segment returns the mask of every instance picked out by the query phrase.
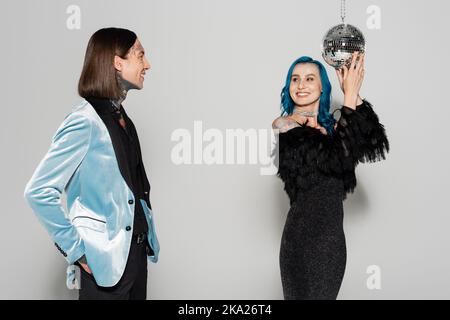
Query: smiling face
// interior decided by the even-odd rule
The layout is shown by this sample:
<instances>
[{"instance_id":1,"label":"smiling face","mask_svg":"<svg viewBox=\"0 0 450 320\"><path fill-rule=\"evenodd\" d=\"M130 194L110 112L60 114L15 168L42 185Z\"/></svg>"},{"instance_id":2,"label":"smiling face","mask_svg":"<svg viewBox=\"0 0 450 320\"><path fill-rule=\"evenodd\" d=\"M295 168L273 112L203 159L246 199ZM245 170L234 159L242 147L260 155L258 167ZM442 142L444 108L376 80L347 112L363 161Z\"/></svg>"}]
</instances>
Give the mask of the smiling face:
<instances>
[{"instance_id":1,"label":"smiling face","mask_svg":"<svg viewBox=\"0 0 450 320\"><path fill-rule=\"evenodd\" d=\"M291 79L289 91L290 95L296 106L304 107L312 104L318 101L320 98L322 87L319 70L318 66L312 63L301 63L296 65L293 71Z\"/></svg>"},{"instance_id":2,"label":"smiling face","mask_svg":"<svg viewBox=\"0 0 450 320\"><path fill-rule=\"evenodd\" d=\"M146 70L150 69L150 64L145 56L145 52L138 38L136 41L127 54L126 58L124 59L116 55L114 59L114 65L116 69L122 78L128 81L134 85L139 89L143 89L144 77Z\"/></svg>"}]
</instances>

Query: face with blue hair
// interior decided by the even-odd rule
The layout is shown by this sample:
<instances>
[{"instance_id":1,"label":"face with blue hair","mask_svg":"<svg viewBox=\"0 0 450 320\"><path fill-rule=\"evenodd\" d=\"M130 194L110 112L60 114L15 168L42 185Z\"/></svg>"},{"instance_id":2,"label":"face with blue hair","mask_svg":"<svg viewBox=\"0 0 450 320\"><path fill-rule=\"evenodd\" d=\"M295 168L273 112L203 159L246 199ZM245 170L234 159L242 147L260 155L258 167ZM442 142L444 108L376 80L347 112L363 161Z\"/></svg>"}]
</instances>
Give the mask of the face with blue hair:
<instances>
[{"instance_id":1,"label":"face with blue hair","mask_svg":"<svg viewBox=\"0 0 450 320\"><path fill-rule=\"evenodd\" d=\"M313 63L299 63L294 67L291 78L289 90L290 96L296 107L303 109L309 111L318 111L320 99L322 88L322 86L319 69L317 65Z\"/></svg>"}]
</instances>

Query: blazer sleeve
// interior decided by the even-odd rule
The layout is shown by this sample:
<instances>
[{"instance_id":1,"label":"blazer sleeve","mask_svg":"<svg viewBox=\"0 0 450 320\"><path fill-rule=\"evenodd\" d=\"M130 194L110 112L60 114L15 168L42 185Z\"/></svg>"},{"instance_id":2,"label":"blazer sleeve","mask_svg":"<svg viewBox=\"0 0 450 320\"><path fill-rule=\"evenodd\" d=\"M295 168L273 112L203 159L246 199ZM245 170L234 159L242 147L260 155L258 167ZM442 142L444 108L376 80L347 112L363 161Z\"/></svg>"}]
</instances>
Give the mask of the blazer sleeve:
<instances>
[{"instance_id":1,"label":"blazer sleeve","mask_svg":"<svg viewBox=\"0 0 450 320\"><path fill-rule=\"evenodd\" d=\"M42 224L46 229L57 247L71 265L84 255L84 244L77 231L66 216L61 203L61 196L63 191L74 173L83 160L89 148L92 127L89 119L79 114L71 113L64 120L53 136L51 145L48 151L39 164L31 178L25 187L24 196Z\"/></svg>"}]
</instances>

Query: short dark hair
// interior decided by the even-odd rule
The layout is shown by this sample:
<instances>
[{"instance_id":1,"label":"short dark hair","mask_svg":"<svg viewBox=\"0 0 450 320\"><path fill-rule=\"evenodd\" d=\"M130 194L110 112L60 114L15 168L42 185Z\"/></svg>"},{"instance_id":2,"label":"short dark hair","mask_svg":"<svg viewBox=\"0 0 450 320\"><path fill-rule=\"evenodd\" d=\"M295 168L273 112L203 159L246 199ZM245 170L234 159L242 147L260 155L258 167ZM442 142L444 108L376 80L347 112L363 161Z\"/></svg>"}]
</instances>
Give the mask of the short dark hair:
<instances>
[{"instance_id":1,"label":"short dark hair","mask_svg":"<svg viewBox=\"0 0 450 320\"><path fill-rule=\"evenodd\" d=\"M87 46L83 68L80 77L78 85L78 92L80 96L84 98L90 97L118 99L121 95L121 90L118 82L114 65L114 56L116 55L125 59L130 49L134 44L137 38L136 34L130 30L119 28L112 28L104 28L97 31L91 36Z\"/></svg>"}]
</instances>

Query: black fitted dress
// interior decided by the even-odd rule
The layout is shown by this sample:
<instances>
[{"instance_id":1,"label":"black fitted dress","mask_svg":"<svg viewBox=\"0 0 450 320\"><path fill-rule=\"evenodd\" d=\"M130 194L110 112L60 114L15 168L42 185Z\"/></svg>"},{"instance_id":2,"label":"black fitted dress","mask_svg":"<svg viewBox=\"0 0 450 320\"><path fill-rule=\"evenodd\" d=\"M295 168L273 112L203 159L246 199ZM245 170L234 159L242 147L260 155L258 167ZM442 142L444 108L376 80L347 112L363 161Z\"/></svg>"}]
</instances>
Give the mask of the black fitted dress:
<instances>
[{"instance_id":1,"label":"black fitted dress","mask_svg":"<svg viewBox=\"0 0 450 320\"><path fill-rule=\"evenodd\" d=\"M278 175L284 183L284 187L289 197L291 206L287 218L282 236L280 252L280 269L284 296L285 300L298 299L336 299L342 282L346 264L346 246L343 228L343 203L348 192L353 192L356 185L355 168L359 162L374 162L385 158L385 153L389 152L389 144L384 127L379 121L369 102L365 100L354 110L345 106L340 109L341 116L332 135L324 135L317 129L305 125L301 125L279 135L279 162Z\"/></svg>"}]
</instances>

